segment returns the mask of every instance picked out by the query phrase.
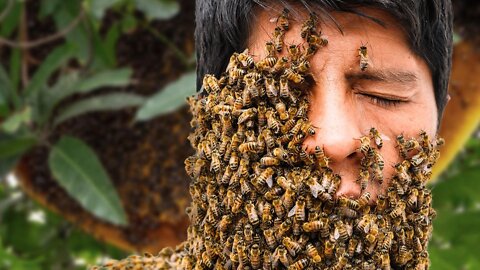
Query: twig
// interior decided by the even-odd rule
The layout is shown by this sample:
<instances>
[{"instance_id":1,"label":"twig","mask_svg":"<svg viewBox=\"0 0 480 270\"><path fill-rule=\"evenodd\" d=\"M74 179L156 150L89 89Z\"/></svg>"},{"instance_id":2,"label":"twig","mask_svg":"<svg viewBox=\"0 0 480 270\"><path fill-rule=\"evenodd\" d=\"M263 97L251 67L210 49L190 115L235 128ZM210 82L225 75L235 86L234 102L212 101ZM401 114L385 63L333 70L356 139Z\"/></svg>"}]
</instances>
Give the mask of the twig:
<instances>
[{"instance_id":1,"label":"twig","mask_svg":"<svg viewBox=\"0 0 480 270\"><path fill-rule=\"evenodd\" d=\"M28 67L29 65L29 52L26 48L21 48L21 76L22 84L24 87L28 85L29 81ZM19 42L24 42L29 39L28 38L27 16L26 15L26 4L22 2L22 6L19 29Z\"/></svg>"},{"instance_id":2,"label":"twig","mask_svg":"<svg viewBox=\"0 0 480 270\"><path fill-rule=\"evenodd\" d=\"M83 9L81 9L79 15L67 26L58 32L46 37L31 41L23 41L17 42L0 37L0 45L5 45L11 47L24 49L28 49L46 44L55 40L61 38L70 32L78 23L83 17L85 13Z\"/></svg>"}]
</instances>

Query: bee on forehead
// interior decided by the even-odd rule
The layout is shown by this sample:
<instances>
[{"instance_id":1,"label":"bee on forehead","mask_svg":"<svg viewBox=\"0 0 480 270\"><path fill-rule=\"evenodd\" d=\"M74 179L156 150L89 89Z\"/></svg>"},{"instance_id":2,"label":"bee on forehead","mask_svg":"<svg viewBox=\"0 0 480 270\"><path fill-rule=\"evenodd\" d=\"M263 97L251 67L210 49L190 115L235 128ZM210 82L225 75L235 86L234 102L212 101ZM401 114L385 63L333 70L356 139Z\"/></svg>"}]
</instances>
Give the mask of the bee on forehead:
<instances>
[{"instance_id":1,"label":"bee on forehead","mask_svg":"<svg viewBox=\"0 0 480 270\"><path fill-rule=\"evenodd\" d=\"M365 71L369 65L369 59L367 46L362 44L358 50L358 54L360 58L360 67L361 71Z\"/></svg>"}]
</instances>

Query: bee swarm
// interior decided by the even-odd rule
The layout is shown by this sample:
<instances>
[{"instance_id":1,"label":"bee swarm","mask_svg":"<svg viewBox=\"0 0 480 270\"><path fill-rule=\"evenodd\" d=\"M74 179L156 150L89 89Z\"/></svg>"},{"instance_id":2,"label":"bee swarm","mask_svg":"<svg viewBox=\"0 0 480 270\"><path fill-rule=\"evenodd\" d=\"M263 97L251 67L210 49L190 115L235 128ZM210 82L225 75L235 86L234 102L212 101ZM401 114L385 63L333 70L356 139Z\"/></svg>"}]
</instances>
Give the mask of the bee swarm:
<instances>
[{"instance_id":1,"label":"bee swarm","mask_svg":"<svg viewBox=\"0 0 480 270\"><path fill-rule=\"evenodd\" d=\"M359 177L362 193L359 198L334 197L342 178L329 167L329 161L322 148L316 146L314 154L307 153L302 147L302 142L316 131L307 118L309 100L304 86L309 74L308 58L329 43L316 30L317 20L313 13L303 25L301 35L309 44L306 49L293 45L288 47L288 57L276 57L283 48L283 35L289 27L287 9L278 18L273 41L266 44L267 56L256 63L247 51L233 55L224 75L218 79L210 75L204 76L203 94L188 99L193 116L191 123L194 130L189 139L196 153L185 161L186 171L192 179L190 190L193 202L187 209L191 224L188 230L188 240L174 249L166 248L157 255L134 256L105 264L105 269L126 269L140 265L145 269L377 269L427 269L429 265L427 246L435 213L431 206L431 193L424 185L439 154L437 146L443 143L442 139L430 140L424 131L416 140L397 136L397 144L404 161L395 165L396 171L385 194L377 197L372 206L370 193L365 191L367 185L374 181L382 182L384 162L379 153L383 143L379 132L374 128L360 140L359 152L363 155ZM367 64L361 61L360 68L367 68Z\"/></svg>"}]
</instances>

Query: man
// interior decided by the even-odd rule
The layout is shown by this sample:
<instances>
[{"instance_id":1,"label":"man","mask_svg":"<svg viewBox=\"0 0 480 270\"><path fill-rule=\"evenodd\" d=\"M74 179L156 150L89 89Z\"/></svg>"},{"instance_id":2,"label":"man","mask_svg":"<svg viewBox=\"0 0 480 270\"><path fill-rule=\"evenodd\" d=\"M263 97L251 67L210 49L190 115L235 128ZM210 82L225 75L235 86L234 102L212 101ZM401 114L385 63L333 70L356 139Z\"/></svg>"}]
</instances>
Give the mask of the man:
<instances>
[{"instance_id":1,"label":"man","mask_svg":"<svg viewBox=\"0 0 480 270\"><path fill-rule=\"evenodd\" d=\"M193 178L190 188L193 204L187 209L191 222L187 240L175 249L165 249L156 257L133 258L110 267L126 265L132 261L152 267L183 269L392 269L428 269L427 245L435 212L431 207L431 194L425 186L438 155L437 146L443 143L435 137L447 98L447 86L452 45L450 2L407 2L370 1L361 5L344 1L279 2L223 1L197 1L197 40L199 84L202 88L201 95L189 99L193 119L191 124L194 129L189 139L196 153L185 161L186 171Z\"/></svg>"},{"instance_id":2,"label":"man","mask_svg":"<svg viewBox=\"0 0 480 270\"><path fill-rule=\"evenodd\" d=\"M407 137L415 136L421 128L432 137L438 131L444 109L448 100L447 88L451 65L452 43L452 10L450 1L366 1L361 3L355 1L197 1L196 12L196 44L198 60L197 68L197 89L205 74L221 75L227 65L231 54L248 48L253 55L260 57L265 56L264 47L265 41L270 40L276 24L269 22L286 6L292 10L292 29L286 33L285 42L289 44L301 44L300 30L302 21L311 10L321 15L321 31L332 45L316 54L311 61L314 83L311 88L312 102L309 118L314 125L321 127L312 138L306 140L305 145L311 152L315 145L322 145L332 164L332 168L342 174L342 183L337 194L358 196L361 188L355 182L359 158L355 151L359 143L358 138L373 125L390 140L381 151L386 164L396 164L395 135L402 133ZM359 59L358 48L363 45L367 48L370 66L364 71L357 69ZM387 180L393 172L393 166L386 166L384 173ZM372 186L368 189L376 195L382 187ZM385 180L382 189L389 184Z\"/></svg>"}]
</instances>

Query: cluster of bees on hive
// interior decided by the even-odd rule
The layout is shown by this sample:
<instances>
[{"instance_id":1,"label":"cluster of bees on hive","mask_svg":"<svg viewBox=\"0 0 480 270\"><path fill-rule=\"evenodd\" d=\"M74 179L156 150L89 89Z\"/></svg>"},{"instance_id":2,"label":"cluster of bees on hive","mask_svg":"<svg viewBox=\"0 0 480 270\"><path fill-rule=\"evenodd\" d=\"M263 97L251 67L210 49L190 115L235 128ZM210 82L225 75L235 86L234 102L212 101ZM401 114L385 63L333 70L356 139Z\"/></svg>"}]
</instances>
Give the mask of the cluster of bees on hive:
<instances>
[{"instance_id":1,"label":"cluster of bees on hive","mask_svg":"<svg viewBox=\"0 0 480 270\"><path fill-rule=\"evenodd\" d=\"M302 25L301 35L306 41L307 46L289 45L287 56L276 56L284 49L283 36L289 28L288 10L284 10L276 20L277 25L272 41L266 44L266 57L256 62L247 51L233 54L224 74L219 79L207 74L203 81L203 94L188 99L193 116L191 123L194 132L188 137L196 153L185 160L185 168L191 178L190 191L193 202L187 209L191 224L188 230L188 239L174 249L166 248L156 256L149 255L143 256L134 255L121 261L113 261L104 265L105 269L329 269L427 269L429 265L427 246L435 213L431 206L432 195L425 185L431 174L431 168L439 155L438 146L444 144L442 139L430 139L424 131L416 138L397 137L397 148L404 161L395 165L395 174L390 181L388 189L374 199L366 190L367 184L384 182L383 171L385 164L379 151L383 145L383 136L374 127L360 139L358 151L362 156L358 180L362 193L358 198L339 197L335 195L342 178L329 167L329 160L322 147L316 147L313 153L309 153L301 146L304 139L315 134L315 128L307 118L309 104L308 95L302 87L309 73L309 58L318 50L331 44L316 30L317 18L314 13ZM365 47L359 47L359 68L364 70L369 66Z\"/></svg>"}]
</instances>

